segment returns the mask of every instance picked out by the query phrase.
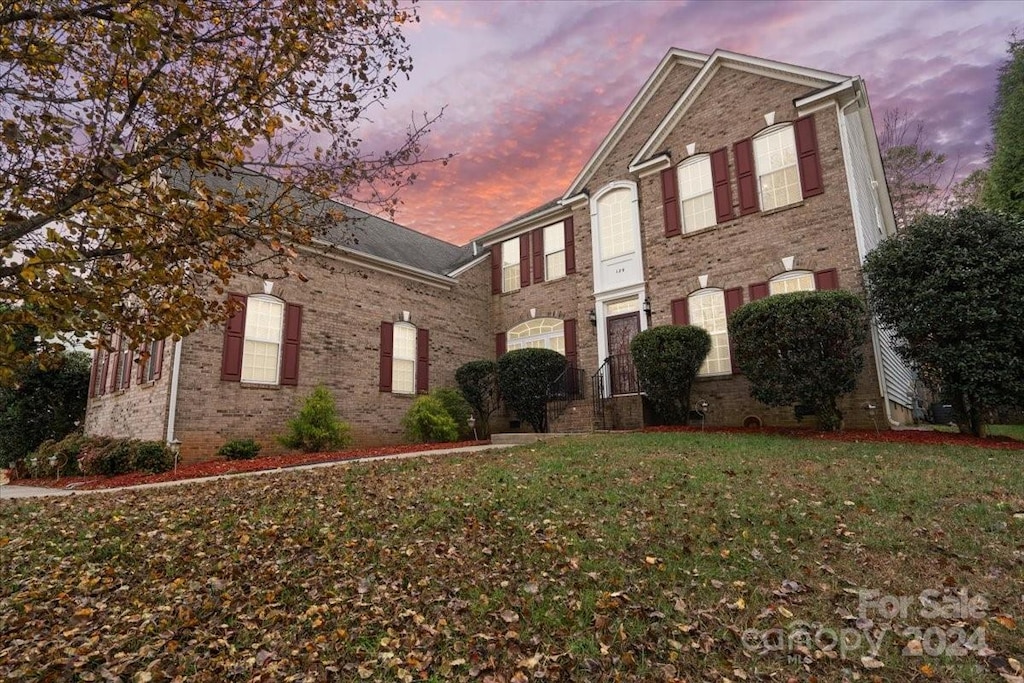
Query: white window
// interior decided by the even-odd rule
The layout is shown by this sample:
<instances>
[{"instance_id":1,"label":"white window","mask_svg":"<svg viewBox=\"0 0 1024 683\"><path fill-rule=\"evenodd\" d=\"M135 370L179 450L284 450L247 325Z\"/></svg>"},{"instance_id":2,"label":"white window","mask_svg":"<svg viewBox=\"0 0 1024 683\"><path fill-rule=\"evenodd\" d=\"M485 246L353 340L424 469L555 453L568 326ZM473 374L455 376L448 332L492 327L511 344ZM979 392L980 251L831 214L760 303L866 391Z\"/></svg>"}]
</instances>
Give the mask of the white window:
<instances>
[{"instance_id":1,"label":"white window","mask_svg":"<svg viewBox=\"0 0 1024 683\"><path fill-rule=\"evenodd\" d=\"M794 133L792 125L783 125L769 130L755 137L753 143L761 210L765 211L795 203L802 199Z\"/></svg>"},{"instance_id":2,"label":"white window","mask_svg":"<svg viewBox=\"0 0 1024 683\"><path fill-rule=\"evenodd\" d=\"M526 348L544 348L553 350L565 355L564 324L562 320L551 318L538 318L516 325L506 333L508 351Z\"/></svg>"},{"instance_id":3,"label":"white window","mask_svg":"<svg viewBox=\"0 0 1024 683\"><path fill-rule=\"evenodd\" d=\"M684 232L693 232L714 225L716 221L710 156L702 155L684 161L678 168L678 181Z\"/></svg>"},{"instance_id":4,"label":"white window","mask_svg":"<svg viewBox=\"0 0 1024 683\"><path fill-rule=\"evenodd\" d=\"M269 384L278 384L285 307L283 302L273 297L265 295L250 295L247 301L245 319L244 346L242 361L241 381L246 382Z\"/></svg>"},{"instance_id":5,"label":"white window","mask_svg":"<svg viewBox=\"0 0 1024 683\"><path fill-rule=\"evenodd\" d=\"M697 373L700 376L731 374L731 365L726 313L724 291L717 289L708 289L694 293L688 298L690 324L703 328L710 335L712 343L710 351Z\"/></svg>"},{"instance_id":6,"label":"white window","mask_svg":"<svg viewBox=\"0 0 1024 683\"><path fill-rule=\"evenodd\" d=\"M769 295L782 294L801 291L814 291L816 288L813 273L806 271L792 271L776 276L769 281Z\"/></svg>"},{"instance_id":7,"label":"white window","mask_svg":"<svg viewBox=\"0 0 1024 683\"><path fill-rule=\"evenodd\" d=\"M393 325L392 393L400 393L411 394L415 392L417 341L417 332L415 327L408 323L400 322Z\"/></svg>"},{"instance_id":8,"label":"white window","mask_svg":"<svg viewBox=\"0 0 1024 683\"><path fill-rule=\"evenodd\" d=\"M561 223L544 228L543 235L545 263L545 280L551 280L564 277L566 273L565 252L565 231L564 224Z\"/></svg>"},{"instance_id":9,"label":"white window","mask_svg":"<svg viewBox=\"0 0 1024 683\"><path fill-rule=\"evenodd\" d=\"M599 228L599 242L601 259L605 260L631 253L635 251L634 237L632 195L628 189L622 188L607 193L600 198L597 203L597 213Z\"/></svg>"},{"instance_id":10,"label":"white window","mask_svg":"<svg viewBox=\"0 0 1024 683\"><path fill-rule=\"evenodd\" d=\"M518 290L520 287L520 242L519 237L502 243L502 292L509 292Z\"/></svg>"}]
</instances>

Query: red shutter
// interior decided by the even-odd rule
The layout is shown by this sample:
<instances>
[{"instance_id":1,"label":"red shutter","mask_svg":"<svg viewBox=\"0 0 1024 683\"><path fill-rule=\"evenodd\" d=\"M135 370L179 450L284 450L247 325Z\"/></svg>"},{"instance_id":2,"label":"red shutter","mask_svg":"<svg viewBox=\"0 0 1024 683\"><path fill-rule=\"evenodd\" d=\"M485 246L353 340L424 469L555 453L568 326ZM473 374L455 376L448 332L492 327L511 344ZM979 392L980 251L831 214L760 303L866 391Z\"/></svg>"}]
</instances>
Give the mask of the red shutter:
<instances>
[{"instance_id":1,"label":"red shutter","mask_svg":"<svg viewBox=\"0 0 1024 683\"><path fill-rule=\"evenodd\" d=\"M106 392L106 382L109 357L108 352L100 348L97 352L97 357L98 373L96 389L96 396L103 396Z\"/></svg>"},{"instance_id":2,"label":"red shutter","mask_svg":"<svg viewBox=\"0 0 1024 683\"><path fill-rule=\"evenodd\" d=\"M282 365L280 377L280 384L290 386L297 385L298 381L301 334L302 310L302 305L288 303L286 307L284 326L284 345L282 357Z\"/></svg>"},{"instance_id":3,"label":"red shutter","mask_svg":"<svg viewBox=\"0 0 1024 683\"><path fill-rule=\"evenodd\" d=\"M734 144L734 155L735 159L740 210L740 215L745 215L757 212L759 207L754 162L752 139L748 138Z\"/></svg>"},{"instance_id":4,"label":"red shutter","mask_svg":"<svg viewBox=\"0 0 1024 683\"><path fill-rule=\"evenodd\" d=\"M392 388L393 335L393 323L389 322L382 322L380 328L380 367L379 390L382 392L390 392Z\"/></svg>"},{"instance_id":5,"label":"red shutter","mask_svg":"<svg viewBox=\"0 0 1024 683\"><path fill-rule=\"evenodd\" d=\"M671 302L672 318L672 325L689 325L688 298L683 298L681 299L676 299Z\"/></svg>"},{"instance_id":6,"label":"red shutter","mask_svg":"<svg viewBox=\"0 0 1024 683\"><path fill-rule=\"evenodd\" d=\"M564 321L564 330L565 352L568 365L573 368L578 367L577 336L577 325L575 319L568 319Z\"/></svg>"},{"instance_id":7,"label":"red shutter","mask_svg":"<svg viewBox=\"0 0 1024 683\"><path fill-rule=\"evenodd\" d=\"M164 341L162 338L157 344L154 354L155 360L153 376L152 378L154 381L160 379L162 375L162 369L164 358Z\"/></svg>"},{"instance_id":8,"label":"red shutter","mask_svg":"<svg viewBox=\"0 0 1024 683\"><path fill-rule=\"evenodd\" d=\"M734 217L733 213L727 149L724 147L711 153L711 169L716 216L716 222L720 223L728 221Z\"/></svg>"},{"instance_id":9,"label":"red shutter","mask_svg":"<svg viewBox=\"0 0 1024 683\"><path fill-rule=\"evenodd\" d=\"M122 377L123 388L129 388L131 385L131 378L132 374L131 370L134 359L134 354L132 350L129 350L125 360L125 367L123 368Z\"/></svg>"},{"instance_id":10,"label":"red shutter","mask_svg":"<svg viewBox=\"0 0 1024 683\"><path fill-rule=\"evenodd\" d=\"M228 303L236 302L242 306L228 319L226 324L222 355L221 381L241 381L242 359L244 344L246 306L246 296L241 294L229 294Z\"/></svg>"},{"instance_id":11,"label":"red shutter","mask_svg":"<svg viewBox=\"0 0 1024 683\"><path fill-rule=\"evenodd\" d=\"M564 226L565 260L565 266L566 274L571 274L576 272L575 248L574 237L574 220L572 215L565 219Z\"/></svg>"},{"instance_id":12,"label":"red shutter","mask_svg":"<svg viewBox=\"0 0 1024 683\"><path fill-rule=\"evenodd\" d=\"M661 181L664 223L664 232L666 237L675 236L681 234L680 208L678 198L678 184L675 166L661 171Z\"/></svg>"},{"instance_id":13,"label":"red shutter","mask_svg":"<svg viewBox=\"0 0 1024 683\"><path fill-rule=\"evenodd\" d=\"M727 318L736 310L743 305L743 291L741 287L736 287L724 291L725 307ZM730 336L729 340L730 360L733 375L740 372L735 362L734 343Z\"/></svg>"},{"instance_id":14,"label":"red shutter","mask_svg":"<svg viewBox=\"0 0 1024 683\"><path fill-rule=\"evenodd\" d=\"M88 392L88 396L92 397L96 396L96 384L98 369L99 349L93 355L92 359Z\"/></svg>"},{"instance_id":15,"label":"red shutter","mask_svg":"<svg viewBox=\"0 0 1024 683\"><path fill-rule=\"evenodd\" d=\"M819 271L814 274L815 286L817 290L835 290L839 288L838 275L836 268Z\"/></svg>"},{"instance_id":16,"label":"red shutter","mask_svg":"<svg viewBox=\"0 0 1024 683\"><path fill-rule=\"evenodd\" d=\"M108 383L105 389L108 392L114 392L118 387L119 382L118 367L118 362L120 358L121 338L118 334L118 342L113 353L109 353L107 357L107 373ZM113 367L111 372L111 364Z\"/></svg>"},{"instance_id":17,"label":"red shutter","mask_svg":"<svg viewBox=\"0 0 1024 683\"><path fill-rule=\"evenodd\" d=\"M533 274L533 283L543 282L545 278L544 247L543 228L539 228L532 231Z\"/></svg>"},{"instance_id":18,"label":"red shutter","mask_svg":"<svg viewBox=\"0 0 1024 683\"><path fill-rule=\"evenodd\" d=\"M800 178L801 182L802 196L806 198L823 193L823 184L814 116L813 114L796 120L794 126Z\"/></svg>"},{"instance_id":19,"label":"red shutter","mask_svg":"<svg viewBox=\"0 0 1024 683\"><path fill-rule=\"evenodd\" d=\"M522 234L520 238L520 287L523 288L530 286L530 262L531 264L530 251L531 243L529 234Z\"/></svg>"},{"instance_id":20,"label":"red shutter","mask_svg":"<svg viewBox=\"0 0 1024 683\"><path fill-rule=\"evenodd\" d=\"M749 285L749 295L750 301L755 301L769 296L769 284L765 281L760 283L756 283Z\"/></svg>"},{"instance_id":21,"label":"red shutter","mask_svg":"<svg viewBox=\"0 0 1024 683\"><path fill-rule=\"evenodd\" d=\"M416 387L417 393L424 394L429 392L429 330L425 329L417 329L417 354L416 377Z\"/></svg>"},{"instance_id":22,"label":"red shutter","mask_svg":"<svg viewBox=\"0 0 1024 683\"><path fill-rule=\"evenodd\" d=\"M495 335L495 354L496 360L506 353L507 346L506 333L502 332Z\"/></svg>"},{"instance_id":23,"label":"red shutter","mask_svg":"<svg viewBox=\"0 0 1024 683\"><path fill-rule=\"evenodd\" d=\"M491 278L492 294L500 294L502 291L502 265L501 244L492 245L491 252Z\"/></svg>"}]
</instances>

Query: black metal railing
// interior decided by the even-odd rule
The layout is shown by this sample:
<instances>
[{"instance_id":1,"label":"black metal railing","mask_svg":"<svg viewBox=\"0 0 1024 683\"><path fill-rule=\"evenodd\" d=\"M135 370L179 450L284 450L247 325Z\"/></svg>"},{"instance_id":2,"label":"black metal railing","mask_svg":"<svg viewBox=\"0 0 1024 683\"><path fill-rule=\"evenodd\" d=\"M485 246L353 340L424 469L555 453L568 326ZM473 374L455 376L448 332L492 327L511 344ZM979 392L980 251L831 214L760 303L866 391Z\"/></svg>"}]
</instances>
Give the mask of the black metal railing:
<instances>
[{"instance_id":1,"label":"black metal railing","mask_svg":"<svg viewBox=\"0 0 1024 683\"><path fill-rule=\"evenodd\" d=\"M611 359L609 358L602 364L592 378L592 395L593 414L595 427L599 426L603 430L607 429L605 422L605 412L604 408L606 396L605 379Z\"/></svg>"},{"instance_id":2,"label":"black metal railing","mask_svg":"<svg viewBox=\"0 0 1024 683\"><path fill-rule=\"evenodd\" d=\"M585 395L586 374L585 370L572 366L567 366L565 370L548 385L547 396L548 421L555 419L563 413L571 401L583 399Z\"/></svg>"},{"instance_id":3,"label":"black metal railing","mask_svg":"<svg viewBox=\"0 0 1024 683\"><path fill-rule=\"evenodd\" d=\"M610 395L614 396L639 393L639 387L634 363L631 354L619 354L611 356L607 359L610 390Z\"/></svg>"}]
</instances>

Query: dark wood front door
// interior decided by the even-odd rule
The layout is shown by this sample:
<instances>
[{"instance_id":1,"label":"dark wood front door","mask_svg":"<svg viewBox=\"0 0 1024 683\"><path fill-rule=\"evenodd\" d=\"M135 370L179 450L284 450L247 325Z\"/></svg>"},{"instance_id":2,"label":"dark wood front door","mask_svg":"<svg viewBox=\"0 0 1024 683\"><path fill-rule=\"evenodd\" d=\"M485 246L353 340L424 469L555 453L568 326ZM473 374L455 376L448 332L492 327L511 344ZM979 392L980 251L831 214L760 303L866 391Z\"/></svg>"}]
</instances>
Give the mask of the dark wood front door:
<instances>
[{"instance_id":1,"label":"dark wood front door","mask_svg":"<svg viewBox=\"0 0 1024 683\"><path fill-rule=\"evenodd\" d=\"M608 347L610 360L609 367L611 386L611 394L616 395L637 393L638 389L635 370L630 352L630 343L640 330L640 312L634 312L613 316L607 318Z\"/></svg>"}]
</instances>

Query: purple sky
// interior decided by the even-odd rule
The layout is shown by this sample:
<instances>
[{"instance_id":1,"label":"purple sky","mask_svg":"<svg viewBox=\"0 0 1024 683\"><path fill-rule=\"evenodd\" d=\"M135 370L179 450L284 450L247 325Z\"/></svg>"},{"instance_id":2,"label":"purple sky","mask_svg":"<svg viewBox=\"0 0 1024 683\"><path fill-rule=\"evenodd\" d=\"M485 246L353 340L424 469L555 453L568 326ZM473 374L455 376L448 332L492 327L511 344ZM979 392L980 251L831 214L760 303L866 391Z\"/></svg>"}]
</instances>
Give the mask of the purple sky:
<instances>
[{"instance_id":1,"label":"purple sky","mask_svg":"<svg viewBox=\"0 0 1024 683\"><path fill-rule=\"evenodd\" d=\"M429 154L458 154L450 164L423 167L415 184L403 192L395 221L459 244L563 192L670 46L707 53L719 48L865 78L877 123L887 109L897 107L927 123L933 148L959 158L961 175L980 164L990 137L988 111L993 99L997 67L1003 60L1010 31L1024 27L1024 3L1011 1L719 2L576 2L457 2L453 0L426 0L419 5L421 22L407 31L415 70L363 134L371 145L387 137L387 130L408 126L411 114L447 110L428 138Z\"/></svg>"}]
</instances>

